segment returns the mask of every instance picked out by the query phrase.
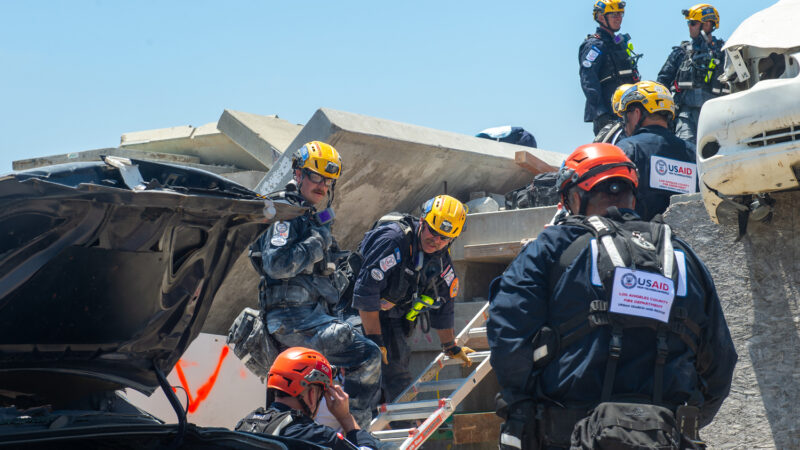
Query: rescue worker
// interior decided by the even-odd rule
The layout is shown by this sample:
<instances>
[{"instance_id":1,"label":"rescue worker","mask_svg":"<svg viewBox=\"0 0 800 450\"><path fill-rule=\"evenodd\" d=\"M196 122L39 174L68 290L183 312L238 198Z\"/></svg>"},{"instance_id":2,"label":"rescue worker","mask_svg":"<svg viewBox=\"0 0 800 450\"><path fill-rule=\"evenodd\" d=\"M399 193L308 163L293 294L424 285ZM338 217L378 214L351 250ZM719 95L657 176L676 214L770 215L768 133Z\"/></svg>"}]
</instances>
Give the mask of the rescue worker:
<instances>
[{"instance_id":1,"label":"rescue worker","mask_svg":"<svg viewBox=\"0 0 800 450\"><path fill-rule=\"evenodd\" d=\"M571 214L559 223L544 229L490 286L487 331L493 369L497 375L505 405L497 411L506 417L501 434L500 449L577 448L678 448L677 440L684 439L683 446L699 445L698 428L709 424L728 394L737 357L711 276L689 245L672 235L667 224L641 221L633 211L639 181L634 165L617 146L600 143L581 146L568 156L559 171L558 185L562 201ZM630 439L625 445L614 438Z\"/></svg>"},{"instance_id":2,"label":"rescue worker","mask_svg":"<svg viewBox=\"0 0 800 450\"><path fill-rule=\"evenodd\" d=\"M620 0L596 0L593 10L594 19L599 25L594 34L588 35L579 48L580 82L586 98L584 117L584 122L593 122L593 131L595 135L607 124L615 120L611 105L612 94L620 84L639 82L639 74L637 68L637 61L640 56L635 54L628 34L616 34L620 29L624 14L625 2Z\"/></svg>"},{"instance_id":3,"label":"rescue worker","mask_svg":"<svg viewBox=\"0 0 800 450\"><path fill-rule=\"evenodd\" d=\"M621 84L614 92L611 102L611 107L613 112L619 118L605 125L594 138L593 142L598 143L606 143L615 144L622 138L626 137L624 126L621 119L621 114L619 110L619 102L623 93L629 88L633 86L632 84Z\"/></svg>"},{"instance_id":4,"label":"rescue worker","mask_svg":"<svg viewBox=\"0 0 800 450\"><path fill-rule=\"evenodd\" d=\"M619 107L628 137L620 140L617 144L635 164L639 172L640 181L635 212L644 220L649 221L656 215L664 212L669 205L670 197L678 193L692 193L697 191L696 155L694 145L678 138L669 130L670 121L675 118L675 106L671 95L664 85L650 81L640 81L630 88L622 95Z\"/></svg>"},{"instance_id":5,"label":"rescue worker","mask_svg":"<svg viewBox=\"0 0 800 450\"><path fill-rule=\"evenodd\" d=\"M454 300L458 293L459 281L449 254L450 243L462 232L466 219L466 208L459 200L447 195L440 195L427 201L422 208L422 217L418 219L409 215L389 216L378 221L378 225L365 234L359 249L364 258L354 289L352 306L359 312L365 335L378 345L383 356L382 385L386 402L395 399L412 381L409 371L410 349L407 338L411 336L417 321L429 315L429 326L436 329L443 351L452 358L460 359L464 365L472 364L467 354L473 352L471 348L456 346L454 330Z\"/></svg>"},{"instance_id":6,"label":"rescue worker","mask_svg":"<svg viewBox=\"0 0 800 450\"><path fill-rule=\"evenodd\" d=\"M682 11L688 23L690 41L683 41L679 46L675 47L658 74L657 81L671 89L678 109L675 125L675 132L678 137L696 144L697 125L701 106L708 100L730 92L727 83L722 83L718 78L724 71L725 55L723 51L724 41L711 35L719 26L719 13L712 5L703 3Z\"/></svg>"},{"instance_id":7,"label":"rescue worker","mask_svg":"<svg viewBox=\"0 0 800 450\"><path fill-rule=\"evenodd\" d=\"M350 325L333 315L333 307L337 304L342 286L334 270L335 252L337 248L331 233L332 212L328 209L317 212L316 207L327 199L329 209L336 181L341 175L342 160L334 147L322 142L314 141L306 144L295 153L292 160L293 179L282 193L273 196L276 200L310 208L309 213L288 221L281 221L272 225L255 244L261 251L259 260L262 278L260 289L259 302L267 332L283 348L301 346L317 350L338 367L345 369L344 388L350 396L350 407L359 424L364 427L368 424L379 401L380 352L377 346Z\"/></svg>"},{"instance_id":8,"label":"rescue worker","mask_svg":"<svg viewBox=\"0 0 800 450\"><path fill-rule=\"evenodd\" d=\"M357 448L378 449L380 443L369 433L361 429L349 410L349 397L340 386L333 384L331 366L324 356L318 352L307 348L292 347L279 354L269 370L267 382L268 404L266 409L262 407L252 412L236 425L236 430L299 439L337 450L351 450ZM323 396L329 410L340 426L343 436L330 427L314 422Z\"/></svg>"}]
</instances>

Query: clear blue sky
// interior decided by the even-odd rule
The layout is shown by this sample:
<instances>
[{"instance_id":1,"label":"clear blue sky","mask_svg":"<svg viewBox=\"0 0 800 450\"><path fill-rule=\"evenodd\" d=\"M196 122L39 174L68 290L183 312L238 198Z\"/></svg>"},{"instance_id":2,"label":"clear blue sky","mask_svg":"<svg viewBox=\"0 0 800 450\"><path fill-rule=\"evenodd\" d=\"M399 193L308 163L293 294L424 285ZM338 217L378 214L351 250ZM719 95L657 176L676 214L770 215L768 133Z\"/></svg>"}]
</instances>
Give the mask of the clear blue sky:
<instances>
[{"instance_id":1,"label":"clear blue sky","mask_svg":"<svg viewBox=\"0 0 800 450\"><path fill-rule=\"evenodd\" d=\"M591 0L545 2L401 1L285 2L271 1L2 1L0 17L0 57L4 69L0 75L0 173L10 172L12 160L115 146L124 132L184 125L197 126L218 120L224 108L278 116L295 123L305 123L320 106L472 135L485 128L502 125L522 126L534 134L541 148L565 153L592 139L591 124L582 123L584 99L578 80L578 44L596 27L591 17ZM621 31L631 34L637 52L644 52L639 68L644 78L654 79L671 48L689 35L680 11L694 2L629 0ZM714 4L721 12L721 29L714 34L725 39L743 19L774 1L728 0Z\"/></svg>"}]
</instances>

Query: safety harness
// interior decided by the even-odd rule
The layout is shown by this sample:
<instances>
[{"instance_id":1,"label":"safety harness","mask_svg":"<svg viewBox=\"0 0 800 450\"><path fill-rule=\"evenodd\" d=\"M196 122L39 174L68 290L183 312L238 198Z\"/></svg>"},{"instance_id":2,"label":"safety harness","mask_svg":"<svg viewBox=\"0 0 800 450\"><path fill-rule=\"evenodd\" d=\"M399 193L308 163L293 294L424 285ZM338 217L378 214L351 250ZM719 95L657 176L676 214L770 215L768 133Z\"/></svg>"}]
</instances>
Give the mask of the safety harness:
<instances>
[{"instance_id":1,"label":"safety harness","mask_svg":"<svg viewBox=\"0 0 800 450\"><path fill-rule=\"evenodd\" d=\"M266 409L262 407L258 407L236 425L235 430L275 436L279 436L282 430L292 423L297 418L302 417L302 413L294 410L284 411L279 411L273 408Z\"/></svg>"},{"instance_id":2,"label":"safety harness","mask_svg":"<svg viewBox=\"0 0 800 450\"><path fill-rule=\"evenodd\" d=\"M616 207L609 210L609 218L601 217L570 216L561 223L567 225L576 225L587 229L591 232L576 240L562 253L558 266L550 273L551 287L557 281L579 253L589 245L592 253L592 285L604 288L609 298L614 282L615 272L619 267L660 274L674 282L676 297L686 296L686 257L682 251L674 251L670 226L657 221L647 222L632 220L635 216L628 214L623 215ZM675 306L671 308L668 323L651 318L619 313L609 311L611 298L591 300L586 311L567 320L555 329L545 326L534 337L534 369L541 369L558 356L565 349L602 325L611 328L611 335L601 397L602 403L611 400L618 361L623 351L622 338L625 330L632 328L649 328L656 331L654 379L652 402L657 405L663 403L663 370L668 354L667 338L670 332L675 334L697 355L701 328L689 318L686 308Z\"/></svg>"}]
</instances>

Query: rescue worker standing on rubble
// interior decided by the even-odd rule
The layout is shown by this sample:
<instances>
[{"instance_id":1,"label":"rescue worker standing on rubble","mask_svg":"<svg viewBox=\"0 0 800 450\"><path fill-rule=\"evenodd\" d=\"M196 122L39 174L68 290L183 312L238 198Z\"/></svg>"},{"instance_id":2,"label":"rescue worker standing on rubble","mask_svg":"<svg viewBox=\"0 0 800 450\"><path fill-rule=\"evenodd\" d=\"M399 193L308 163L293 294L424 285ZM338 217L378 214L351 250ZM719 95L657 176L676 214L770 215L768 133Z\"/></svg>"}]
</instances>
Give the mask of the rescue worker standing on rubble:
<instances>
[{"instance_id":1,"label":"rescue worker standing on rubble","mask_svg":"<svg viewBox=\"0 0 800 450\"><path fill-rule=\"evenodd\" d=\"M596 143L606 143L615 144L621 139L627 136L625 133L624 125L622 121L622 116L619 110L619 102L623 93L633 86L632 84L621 84L614 92L611 102L611 108L617 118L612 122L607 124L598 132L593 141Z\"/></svg>"},{"instance_id":2,"label":"rescue worker standing on rubble","mask_svg":"<svg viewBox=\"0 0 800 450\"><path fill-rule=\"evenodd\" d=\"M276 200L310 208L309 213L291 220L274 223L255 243L261 249L260 262L262 280L260 286L259 304L268 333L284 348L299 346L311 348L320 352L337 367L345 369L344 388L350 396L350 407L359 424L364 427L369 423L379 400L380 351L374 343L332 314L332 308L338 303L341 288L334 273L336 247L331 231L332 212L328 209L317 212L315 206L327 199L330 208L336 181L341 174L342 163L338 153L331 145L314 140L306 144L295 153L292 159L293 178L284 191L276 196Z\"/></svg>"},{"instance_id":3,"label":"rescue worker standing on rubble","mask_svg":"<svg viewBox=\"0 0 800 450\"><path fill-rule=\"evenodd\" d=\"M422 208L422 217L418 219L412 216L391 214L380 219L375 227L365 234L359 249L364 258L354 289L352 306L358 310L366 336L379 346L383 357L382 384L386 401L393 401L412 381L409 371L410 349L407 339L412 335L417 322L429 317L429 326L436 330L444 352L452 358L460 359L464 365L472 364L467 354L474 352L469 348L456 346L454 330L454 300L458 293L459 283L449 253L450 244L462 232L466 219L466 208L459 200L447 195L440 195L425 202Z\"/></svg>"},{"instance_id":4,"label":"rescue worker standing on rubble","mask_svg":"<svg viewBox=\"0 0 800 450\"><path fill-rule=\"evenodd\" d=\"M729 87L718 79L724 69L725 55L723 51L724 41L711 35L719 26L719 13L711 4L698 4L682 12L688 23L690 41L683 41L679 46L675 47L658 74L657 81L671 89L678 109L675 125L675 135L696 145L697 127L701 106L708 100L730 92Z\"/></svg>"},{"instance_id":5,"label":"rescue worker standing on rubble","mask_svg":"<svg viewBox=\"0 0 800 450\"><path fill-rule=\"evenodd\" d=\"M299 439L336 450L369 449L379 449L379 443L372 435L361 429L349 410L349 397L340 386L333 384L332 375L332 368L326 358L317 351L300 347L292 347L279 354L269 370L267 382L268 398L267 408L259 408L252 412L237 424L236 430ZM314 422L323 396L329 410L341 427L341 435L331 428Z\"/></svg>"},{"instance_id":6,"label":"rescue worker standing on rubble","mask_svg":"<svg viewBox=\"0 0 800 450\"><path fill-rule=\"evenodd\" d=\"M709 424L728 394L737 357L711 276L696 254L663 223L641 221L634 212L635 192L639 183L635 166L618 147L603 143L580 146L562 163L557 182L562 201L571 214L554 226L546 227L490 286L490 311L487 327L492 365L500 383L503 402L497 412L506 418L501 434L500 449L581 448L694 448L700 445L698 429Z\"/></svg>"},{"instance_id":7,"label":"rescue worker standing on rubble","mask_svg":"<svg viewBox=\"0 0 800 450\"><path fill-rule=\"evenodd\" d=\"M636 63L640 55L635 55L629 34L614 34L620 30L624 14L625 2L620 0L597 0L594 4L593 10L594 20L599 24L595 33L588 36L579 48L580 82L586 98L584 117L584 122L593 122L593 132L596 136L604 126L614 121L615 116L611 108L611 99L616 88L622 84L640 81Z\"/></svg>"},{"instance_id":8,"label":"rescue worker standing on rubble","mask_svg":"<svg viewBox=\"0 0 800 450\"><path fill-rule=\"evenodd\" d=\"M623 93L619 105L628 138L620 139L617 144L635 164L639 172L640 181L637 198L636 212L644 220L649 221L656 215L662 213L668 208L671 195L697 192L696 156L694 144L677 138L669 129L670 122L675 116L675 106L671 95L664 85L650 81L640 81Z\"/></svg>"}]
</instances>

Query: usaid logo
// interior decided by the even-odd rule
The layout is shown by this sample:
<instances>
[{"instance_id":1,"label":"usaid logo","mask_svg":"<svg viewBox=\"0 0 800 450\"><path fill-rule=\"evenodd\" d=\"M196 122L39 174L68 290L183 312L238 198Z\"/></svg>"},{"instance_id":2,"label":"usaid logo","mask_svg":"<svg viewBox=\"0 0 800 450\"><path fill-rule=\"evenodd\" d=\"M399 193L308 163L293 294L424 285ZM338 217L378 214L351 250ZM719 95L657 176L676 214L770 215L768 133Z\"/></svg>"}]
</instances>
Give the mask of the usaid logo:
<instances>
[{"instance_id":1,"label":"usaid logo","mask_svg":"<svg viewBox=\"0 0 800 450\"><path fill-rule=\"evenodd\" d=\"M630 289L636 286L637 282L637 277L634 275L629 273L622 276L621 281L622 286L628 289Z\"/></svg>"},{"instance_id":2,"label":"usaid logo","mask_svg":"<svg viewBox=\"0 0 800 450\"><path fill-rule=\"evenodd\" d=\"M668 170L667 165L663 160L657 160L655 166L656 172L661 175L662 175L666 174Z\"/></svg>"}]
</instances>

